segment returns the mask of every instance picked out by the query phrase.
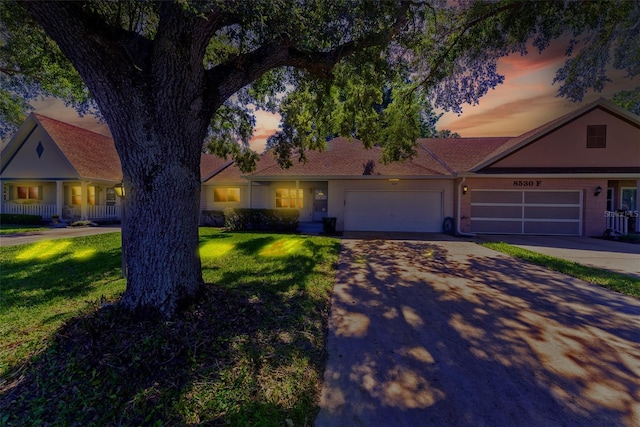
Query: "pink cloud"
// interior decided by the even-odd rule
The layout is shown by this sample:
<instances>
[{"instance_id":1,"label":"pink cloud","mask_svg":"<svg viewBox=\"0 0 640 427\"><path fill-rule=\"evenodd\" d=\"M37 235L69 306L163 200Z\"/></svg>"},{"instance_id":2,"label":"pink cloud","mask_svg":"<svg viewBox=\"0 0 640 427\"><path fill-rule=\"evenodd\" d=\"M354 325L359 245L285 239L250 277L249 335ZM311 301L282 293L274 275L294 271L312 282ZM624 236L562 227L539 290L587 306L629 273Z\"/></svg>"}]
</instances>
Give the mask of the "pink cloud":
<instances>
[{"instance_id":1,"label":"pink cloud","mask_svg":"<svg viewBox=\"0 0 640 427\"><path fill-rule=\"evenodd\" d=\"M568 41L561 39L551 45L540 54L536 48L531 45L528 46L528 55L513 54L502 58L498 61L498 70L512 79L551 67L555 70L566 60L565 51Z\"/></svg>"},{"instance_id":2,"label":"pink cloud","mask_svg":"<svg viewBox=\"0 0 640 427\"><path fill-rule=\"evenodd\" d=\"M499 64L499 71L505 74L505 82L491 91L480 100L480 104L475 106L465 106L461 115L446 112L438 123L438 129L448 129L458 133L462 136L516 136L534 128L600 97L610 99L617 91L634 88L639 85L638 80L625 79L622 71L610 70L609 75L611 81L602 93L588 92L581 103L573 103L567 99L557 97L558 86L552 84L555 72L565 61L564 51L568 40L558 40L540 55L532 48L527 56L516 54L500 59Z\"/></svg>"}]
</instances>

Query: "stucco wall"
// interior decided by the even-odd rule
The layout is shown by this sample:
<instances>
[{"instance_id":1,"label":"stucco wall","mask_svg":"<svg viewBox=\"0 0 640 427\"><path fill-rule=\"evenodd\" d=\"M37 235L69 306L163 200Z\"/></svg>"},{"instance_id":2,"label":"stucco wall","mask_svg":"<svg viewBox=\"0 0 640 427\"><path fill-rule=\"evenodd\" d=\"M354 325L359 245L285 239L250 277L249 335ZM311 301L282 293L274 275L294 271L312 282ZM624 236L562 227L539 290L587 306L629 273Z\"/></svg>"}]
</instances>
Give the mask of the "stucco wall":
<instances>
[{"instance_id":1,"label":"stucco wall","mask_svg":"<svg viewBox=\"0 0 640 427\"><path fill-rule=\"evenodd\" d=\"M223 210L227 208L237 208L248 207L248 188L246 184L241 185L237 184L221 184L217 185L203 185L201 191L201 197L200 210ZM234 202L214 202L214 188L240 188L240 201L236 203Z\"/></svg>"},{"instance_id":2,"label":"stucco wall","mask_svg":"<svg viewBox=\"0 0 640 427\"><path fill-rule=\"evenodd\" d=\"M605 216L607 179L559 178L542 178L538 177L518 178L474 178L467 178L465 184L469 187L469 192L461 197L461 232L470 232L471 227L470 218L471 207L470 202L470 191L482 189L513 190L578 190L582 192L583 201L582 212L582 236L601 236L606 229L606 220ZM517 181L533 181L533 187L524 187L513 184ZM604 190L599 196L593 196L598 185Z\"/></svg>"}]
</instances>

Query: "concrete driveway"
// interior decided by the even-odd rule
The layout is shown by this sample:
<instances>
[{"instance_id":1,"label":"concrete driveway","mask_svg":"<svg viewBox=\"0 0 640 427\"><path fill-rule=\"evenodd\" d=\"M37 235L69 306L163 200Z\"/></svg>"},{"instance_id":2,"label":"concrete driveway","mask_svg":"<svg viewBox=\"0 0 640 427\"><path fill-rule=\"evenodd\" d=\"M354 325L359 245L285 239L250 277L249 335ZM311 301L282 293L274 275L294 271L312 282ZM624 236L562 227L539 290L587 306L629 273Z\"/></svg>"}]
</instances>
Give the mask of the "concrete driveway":
<instances>
[{"instance_id":1,"label":"concrete driveway","mask_svg":"<svg viewBox=\"0 0 640 427\"><path fill-rule=\"evenodd\" d=\"M438 235L436 241L344 240L332 303L328 342L328 360L316 426L640 426L640 301L542 268L526 264L473 243Z\"/></svg>"}]
</instances>

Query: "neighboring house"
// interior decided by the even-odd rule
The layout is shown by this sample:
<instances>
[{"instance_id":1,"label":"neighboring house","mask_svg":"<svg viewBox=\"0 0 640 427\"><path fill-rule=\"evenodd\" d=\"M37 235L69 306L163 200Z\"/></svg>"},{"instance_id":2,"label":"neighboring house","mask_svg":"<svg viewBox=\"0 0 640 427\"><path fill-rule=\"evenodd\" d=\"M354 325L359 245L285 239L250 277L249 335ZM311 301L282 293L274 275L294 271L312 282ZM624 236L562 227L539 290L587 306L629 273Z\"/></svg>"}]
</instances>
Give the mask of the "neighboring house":
<instances>
[{"instance_id":1,"label":"neighboring house","mask_svg":"<svg viewBox=\"0 0 640 427\"><path fill-rule=\"evenodd\" d=\"M359 141L340 138L329 141L324 151L307 153L308 163L297 162L289 169L280 169L271 151L262 155L253 174L242 174L234 163L204 154L201 163L202 189L200 211L222 210L228 207L277 208L299 208L301 222L319 222L325 216L337 217L337 230L354 231L386 231L439 232L452 225L458 233L534 234L588 236L601 235L609 228L621 233L639 230L637 195L640 191L640 117L603 100L599 100L518 137L439 139L418 140L418 155L408 161L382 164L380 148L365 149ZM119 161L111 138L32 113L3 151L0 166L0 182L3 188L1 212L41 214L46 219L55 213L67 219L98 219L119 218L120 202L112 188L122 180Z\"/></svg>"},{"instance_id":2,"label":"neighboring house","mask_svg":"<svg viewBox=\"0 0 640 427\"><path fill-rule=\"evenodd\" d=\"M26 120L2 152L0 164L0 180L3 190L1 212L6 213L31 214L40 215L44 218L50 218L55 214L66 220L93 219L117 219L120 215L120 204L113 187L122 180L120 163L111 138L37 114L30 114Z\"/></svg>"},{"instance_id":3,"label":"neighboring house","mask_svg":"<svg viewBox=\"0 0 640 427\"><path fill-rule=\"evenodd\" d=\"M112 138L37 114L30 114L0 155L0 184L4 192L0 204L0 212L39 215L48 220L55 214L67 221L82 220L116 220L120 218L121 201L114 190L114 186L122 181L120 162ZM209 175L225 162L211 155L203 155L201 166L203 177Z\"/></svg>"},{"instance_id":4,"label":"neighboring house","mask_svg":"<svg viewBox=\"0 0 640 427\"><path fill-rule=\"evenodd\" d=\"M262 156L254 173L243 174L231 163L204 179L201 206L202 210L220 210L226 207L299 208L301 221L317 221L326 216L336 217L338 230L355 231L387 231L442 232L444 224L453 222L458 233L537 234L587 236L602 235L607 229L639 231L637 195L640 191L640 117L601 99L516 138L422 139L418 141L418 155L412 160L385 165L380 162L380 148L365 149L360 142L339 138L329 141L325 151L307 153L308 163L295 162L291 168L282 171L270 152Z\"/></svg>"}]
</instances>

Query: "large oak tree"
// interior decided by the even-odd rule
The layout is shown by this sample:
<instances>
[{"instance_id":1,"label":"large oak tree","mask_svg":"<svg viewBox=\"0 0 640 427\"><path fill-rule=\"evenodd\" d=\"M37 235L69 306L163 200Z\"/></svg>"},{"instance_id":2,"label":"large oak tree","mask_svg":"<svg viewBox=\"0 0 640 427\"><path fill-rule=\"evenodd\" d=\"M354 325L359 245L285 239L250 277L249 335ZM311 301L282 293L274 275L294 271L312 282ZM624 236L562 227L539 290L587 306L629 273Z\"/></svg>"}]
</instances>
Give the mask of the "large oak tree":
<instances>
[{"instance_id":1,"label":"large oak tree","mask_svg":"<svg viewBox=\"0 0 640 427\"><path fill-rule=\"evenodd\" d=\"M606 82L605 64L611 63L635 76L639 66L629 53L638 52L637 22L640 8L635 1L614 2L492 2L428 0L312 0L102 1L4 3L2 7L3 44L0 53L0 76L3 117L19 118L23 99L38 93L50 93L86 110L92 99L111 130L122 164L129 221L124 226L128 268L127 288L120 304L131 309L151 309L170 318L182 302L195 296L202 283L198 246L198 213L200 197L199 161L204 142L218 155L231 155L249 170L255 157L247 148L252 120L248 105L275 110L282 106L286 123L271 144L284 161L305 148L322 149L326 135L356 136L369 145L382 144L387 161L401 160L414 154L414 142L420 131L421 117L432 105L458 111L463 103L473 103L504 79L497 72L496 59L514 52L525 53L530 40L538 50L547 47L551 39L563 36L582 41L582 48L558 74L563 94L578 100L590 86L597 88ZM88 90L80 88L78 74Z\"/></svg>"}]
</instances>

